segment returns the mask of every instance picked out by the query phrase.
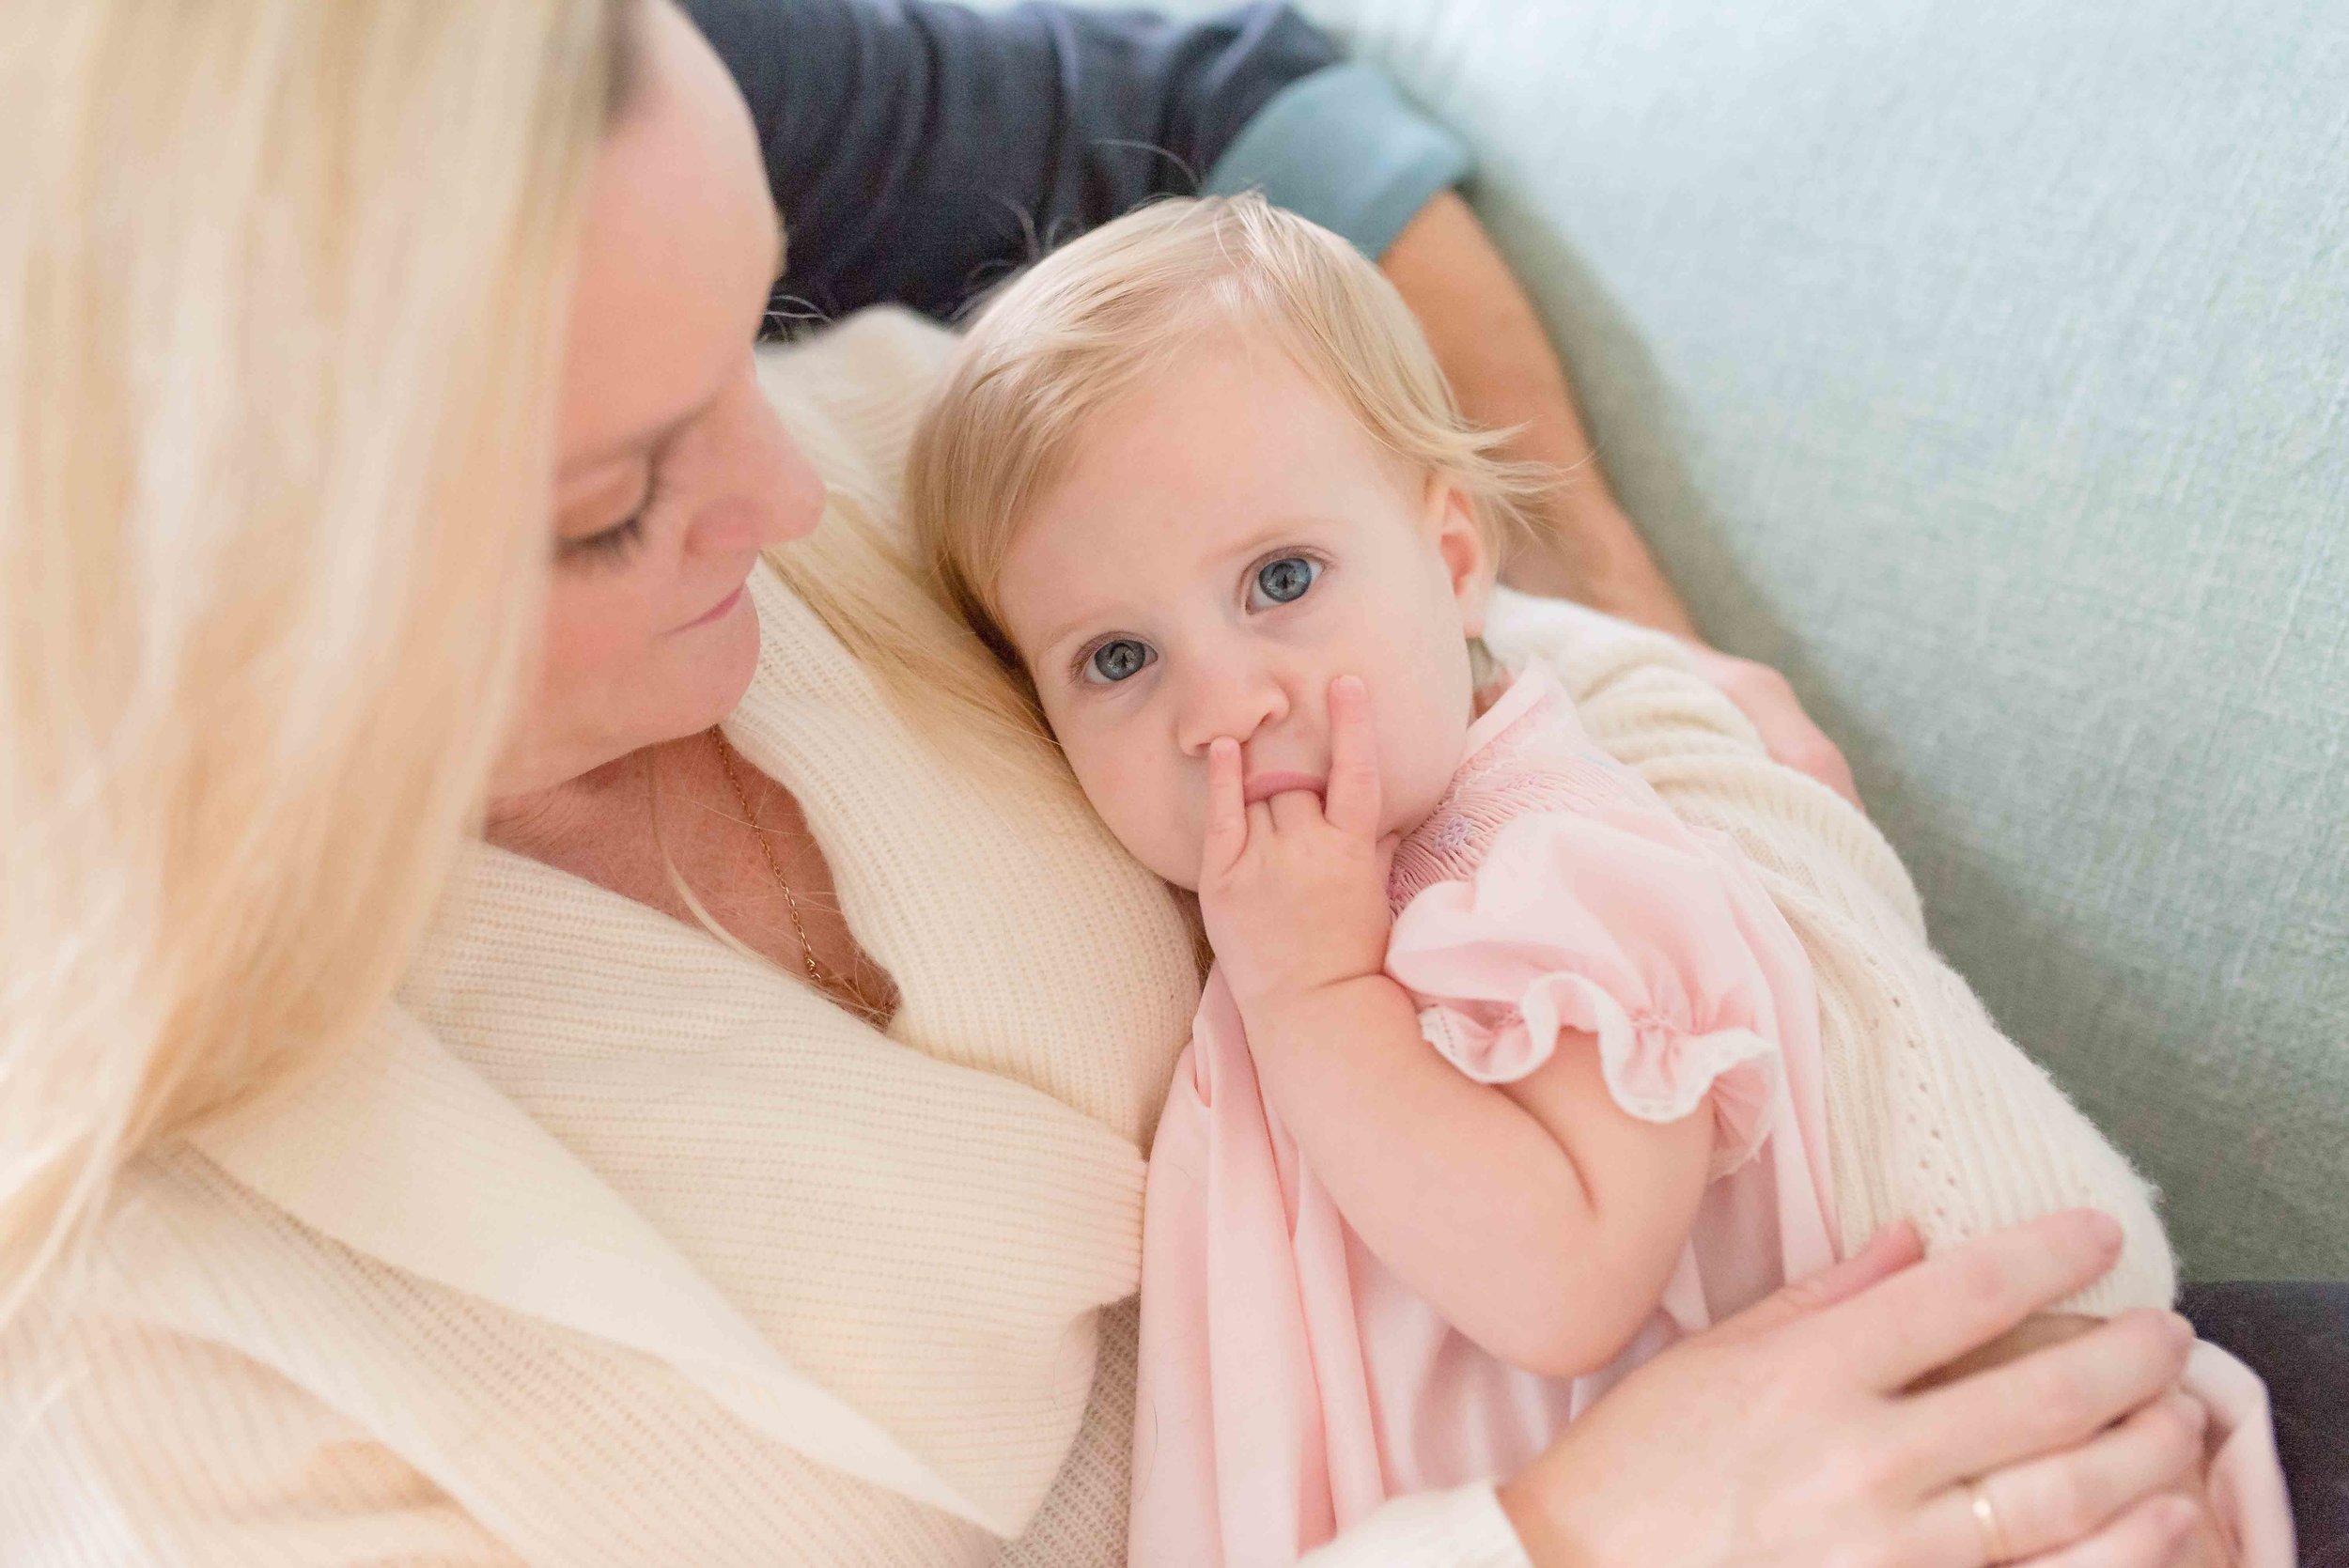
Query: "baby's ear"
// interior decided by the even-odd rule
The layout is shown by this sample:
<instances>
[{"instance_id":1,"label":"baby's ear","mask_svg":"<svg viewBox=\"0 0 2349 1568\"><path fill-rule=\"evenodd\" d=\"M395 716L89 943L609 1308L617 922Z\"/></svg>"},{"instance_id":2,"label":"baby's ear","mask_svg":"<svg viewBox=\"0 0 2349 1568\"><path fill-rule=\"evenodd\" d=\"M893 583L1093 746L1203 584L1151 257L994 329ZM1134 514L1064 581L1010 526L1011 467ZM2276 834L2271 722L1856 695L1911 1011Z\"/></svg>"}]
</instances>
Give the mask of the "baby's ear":
<instances>
[{"instance_id":1,"label":"baby's ear","mask_svg":"<svg viewBox=\"0 0 2349 1568\"><path fill-rule=\"evenodd\" d=\"M1427 486L1425 524L1443 562L1461 614L1463 635L1472 638L1482 636L1488 596L1494 581L1496 566L1471 498L1447 474L1431 475Z\"/></svg>"}]
</instances>

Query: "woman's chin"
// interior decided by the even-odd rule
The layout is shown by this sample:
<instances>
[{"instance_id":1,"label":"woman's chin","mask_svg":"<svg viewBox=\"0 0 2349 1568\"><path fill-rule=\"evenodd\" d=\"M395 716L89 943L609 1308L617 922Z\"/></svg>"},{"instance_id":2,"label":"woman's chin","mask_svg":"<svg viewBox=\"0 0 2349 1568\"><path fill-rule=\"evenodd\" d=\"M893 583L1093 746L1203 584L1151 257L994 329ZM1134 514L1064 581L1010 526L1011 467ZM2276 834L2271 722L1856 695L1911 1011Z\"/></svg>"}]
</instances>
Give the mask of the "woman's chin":
<instances>
[{"instance_id":1,"label":"woman's chin","mask_svg":"<svg viewBox=\"0 0 2349 1568\"><path fill-rule=\"evenodd\" d=\"M680 644L677 651L684 662L678 690L677 735L683 736L708 729L729 716L746 694L754 675L760 645L760 629L755 611L747 593L720 619L676 634Z\"/></svg>"}]
</instances>

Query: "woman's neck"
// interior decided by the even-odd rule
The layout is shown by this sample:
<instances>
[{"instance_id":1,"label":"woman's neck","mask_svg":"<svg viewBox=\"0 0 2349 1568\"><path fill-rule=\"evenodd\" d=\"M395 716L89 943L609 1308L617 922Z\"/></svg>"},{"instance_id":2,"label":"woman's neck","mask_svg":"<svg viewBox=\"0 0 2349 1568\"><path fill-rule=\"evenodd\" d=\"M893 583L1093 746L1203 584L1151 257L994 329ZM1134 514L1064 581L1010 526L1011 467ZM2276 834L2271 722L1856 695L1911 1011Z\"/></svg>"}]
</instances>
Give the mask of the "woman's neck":
<instances>
[{"instance_id":1,"label":"woman's neck","mask_svg":"<svg viewBox=\"0 0 2349 1568\"><path fill-rule=\"evenodd\" d=\"M533 859L557 863L569 858L563 851L583 841L604 840L626 819L647 815L660 753L674 742L639 749L563 783L491 800L485 822L483 834L491 845Z\"/></svg>"},{"instance_id":2,"label":"woman's neck","mask_svg":"<svg viewBox=\"0 0 2349 1568\"><path fill-rule=\"evenodd\" d=\"M640 750L562 784L494 801L485 827L490 844L582 878L697 927L706 915L736 939L796 975L804 971L811 954L824 974L849 977L835 996L858 1009L885 1015L894 1005L894 982L857 944L843 914L828 865L791 794L745 760L728 761L707 731Z\"/></svg>"}]
</instances>

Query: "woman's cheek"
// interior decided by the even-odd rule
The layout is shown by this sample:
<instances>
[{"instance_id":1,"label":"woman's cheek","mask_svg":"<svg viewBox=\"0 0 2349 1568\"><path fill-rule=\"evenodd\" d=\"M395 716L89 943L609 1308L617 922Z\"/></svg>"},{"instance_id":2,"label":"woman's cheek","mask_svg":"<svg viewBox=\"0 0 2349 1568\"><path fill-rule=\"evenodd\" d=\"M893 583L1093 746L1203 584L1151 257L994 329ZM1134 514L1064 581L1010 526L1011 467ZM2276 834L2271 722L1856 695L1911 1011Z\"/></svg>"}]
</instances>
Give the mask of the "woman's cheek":
<instances>
[{"instance_id":1,"label":"woman's cheek","mask_svg":"<svg viewBox=\"0 0 2349 1568\"><path fill-rule=\"evenodd\" d=\"M616 591L625 584L559 572L551 597L548 633L542 660L550 683L558 689L594 681L601 675L628 661L630 651L650 640L640 630L641 610L633 595Z\"/></svg>"}]
</instances>

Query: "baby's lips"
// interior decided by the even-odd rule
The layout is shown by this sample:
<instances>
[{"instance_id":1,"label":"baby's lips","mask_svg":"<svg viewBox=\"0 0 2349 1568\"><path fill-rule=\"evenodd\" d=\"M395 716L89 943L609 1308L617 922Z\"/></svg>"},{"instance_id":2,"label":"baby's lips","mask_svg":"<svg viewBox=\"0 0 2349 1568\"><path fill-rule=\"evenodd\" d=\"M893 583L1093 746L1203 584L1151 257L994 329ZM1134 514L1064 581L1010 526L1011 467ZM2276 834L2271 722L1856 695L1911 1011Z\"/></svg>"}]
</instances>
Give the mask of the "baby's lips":
<instances>
[{"instance_id":1,"label":"baby's lips","mask_svg":"<svg viewBox=\"0 0 2349 1568\"><path fill-rule=\"evenodd\" d=\"M1293 770L1268 770L1252 776L1246 780L1243 794L1245 802L1252 805L1283 793L1298 790L1322 795L1326 787L1326 779L1320 776Z\"/></svg>"}]
</instances>

